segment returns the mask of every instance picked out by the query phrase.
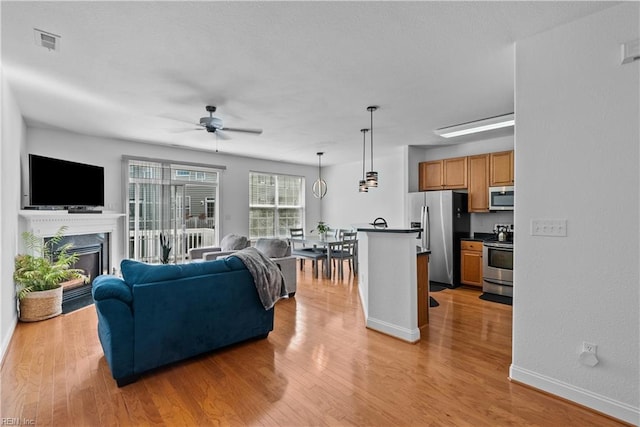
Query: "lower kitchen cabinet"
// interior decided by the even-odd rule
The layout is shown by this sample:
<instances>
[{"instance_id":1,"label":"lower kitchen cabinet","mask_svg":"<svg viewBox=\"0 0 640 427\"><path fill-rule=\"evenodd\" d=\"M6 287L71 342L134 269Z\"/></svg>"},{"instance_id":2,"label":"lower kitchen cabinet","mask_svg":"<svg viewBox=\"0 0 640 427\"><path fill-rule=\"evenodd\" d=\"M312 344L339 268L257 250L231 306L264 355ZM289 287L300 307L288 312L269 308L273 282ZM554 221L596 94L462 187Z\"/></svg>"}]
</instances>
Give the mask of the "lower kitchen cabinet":
<instances>
[{"instance_id":1,"label":"lower kitchen cabinet","mask_svg":"<svg viewBox=\"0 0 640 427\"><path fill-rule=\"evenodd\" d=\"M461 243L461 283L468 285L482 287L482 280L483 256L482 252L483 246L481 241L463 241Z\"/></svg>"},{"instance_id":2,"label":"lower kitchen cabinet","mask_svg":"<svg viewBox=\"0 0 640 427\"><path fill-rule=\"evenodd\" d=\"M417 274L418 306L418 327L421 328L427 326L429 319L429 275L428 271L429 255L426 253L417 254Z\"/></svg>"}]
</instances>

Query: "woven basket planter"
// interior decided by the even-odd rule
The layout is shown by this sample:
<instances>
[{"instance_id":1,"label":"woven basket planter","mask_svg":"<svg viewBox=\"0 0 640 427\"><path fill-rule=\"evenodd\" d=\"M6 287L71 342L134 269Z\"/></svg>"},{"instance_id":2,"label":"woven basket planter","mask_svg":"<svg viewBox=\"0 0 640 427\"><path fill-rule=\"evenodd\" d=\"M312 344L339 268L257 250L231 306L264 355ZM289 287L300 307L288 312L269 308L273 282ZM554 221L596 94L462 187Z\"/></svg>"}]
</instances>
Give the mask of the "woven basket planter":
<instances>
[{"instance_id":1,"label":"woven basket planter","mask_svg":"<svg viewBox=\"0 0 640 427\"><path fill-rule=\"evenodd\" d=\"M20 320L26 322L33 322L48 319L62 314L62 301L63 287L61 286L55 289L44 291L29 292L25 297L20 300Z\"/></svg>"}]
</instances>

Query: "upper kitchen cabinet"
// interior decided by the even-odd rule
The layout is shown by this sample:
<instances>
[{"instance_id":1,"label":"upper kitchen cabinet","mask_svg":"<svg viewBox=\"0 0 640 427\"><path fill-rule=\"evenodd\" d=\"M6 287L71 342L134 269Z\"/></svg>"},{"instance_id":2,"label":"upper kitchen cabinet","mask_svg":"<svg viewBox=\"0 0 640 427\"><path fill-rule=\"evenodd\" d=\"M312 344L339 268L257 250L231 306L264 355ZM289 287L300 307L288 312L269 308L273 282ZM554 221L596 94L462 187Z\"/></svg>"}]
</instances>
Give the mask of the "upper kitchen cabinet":
<instances>
[{"instance_id":1,"label":"upper kitchen cabinet","mask_svg":"<svg viewBox=\"0 0 640 427\"><path fill-rule=\"evenodd\" d=\"M443 189L467 189L467 157L444 159L443 164L443 174L444 176Z\"/></svg>"},{"instance_id":2,"label":"upper kitchen cabinet","mask_svg":"<svg viewBox=\"0 0 640 427\"><path fill-rule=\"evenodd\" d=\"M489 185L490 155L488 154L468 156L468 212L489 212L488 189Z\"/></svg>"},{"instance_id":3,"label":"upper kitchen cabinet","mask_svg":"<svg viewBox=\"0 0 640 427\"><path fill-rule=\"evenodd\" d=\"M514 184L514 150L495 153L490 153L490 186L509 186Z\"/></svg>"},{"instance_id":4,"label":"upper kitchen cabinet","mask_svg":"<svg viewBox=\"0 0 640 427\"><path fill-rule=\"evenodd\" d=\"M443 163L442 159L437 161L419 162L419 191L440 190L443 188Z\"/></svg>"},{"instance_id":5,"label":"upper kitchen cabinet","mask_svg":"<svg viewBox=\"0 0 640 427\"><path fill-rule=\"evenodd\" d=\"M461 157L459 158L454 158L434 161L422 162L419 165L419 190L422 191L450 189L466 189L467 185L467 157Z\"/></svg>"}]
</instances>

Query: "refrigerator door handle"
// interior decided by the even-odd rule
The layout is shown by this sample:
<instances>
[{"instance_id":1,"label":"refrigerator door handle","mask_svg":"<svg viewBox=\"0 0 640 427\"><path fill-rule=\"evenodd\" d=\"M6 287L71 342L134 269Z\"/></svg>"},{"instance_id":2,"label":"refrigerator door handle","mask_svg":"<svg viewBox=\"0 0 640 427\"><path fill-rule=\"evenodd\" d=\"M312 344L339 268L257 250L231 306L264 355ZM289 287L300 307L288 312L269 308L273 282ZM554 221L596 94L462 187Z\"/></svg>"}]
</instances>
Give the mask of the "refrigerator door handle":
<instances>
[{"instance_id":1,"label":"refrigerator door handle","mask_svg":"<svg viewBox=\"0 0 640 427\"><path fill-rule=\"evenodd\" d=\"M422 206L422 221L424 234L423 241L423 246L425 246L427 250L430 250L430 219L429 210L428 206Z\"/></svg>"}]
</instances>

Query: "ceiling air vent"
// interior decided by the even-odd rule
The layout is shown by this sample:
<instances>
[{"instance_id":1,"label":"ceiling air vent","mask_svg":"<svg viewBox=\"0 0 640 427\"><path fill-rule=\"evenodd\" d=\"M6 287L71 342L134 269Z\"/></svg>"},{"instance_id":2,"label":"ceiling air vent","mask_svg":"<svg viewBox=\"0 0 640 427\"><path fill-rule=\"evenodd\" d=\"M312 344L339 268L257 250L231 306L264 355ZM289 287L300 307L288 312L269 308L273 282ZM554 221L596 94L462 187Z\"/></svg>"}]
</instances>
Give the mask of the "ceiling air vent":
<instances>
[{"instance_id":1,"label":"ceiling air vent","mask_svg":"<svg viewBox=\"0 0 640 427\"><path fill-rule=\"evenodd\" d=\"M60 49L59 44L60 40L60 36L52 33L47 32L34 28L35 42L38 46L41 46L50 50L57 51Z\"/></svg>"}]
</instances>

